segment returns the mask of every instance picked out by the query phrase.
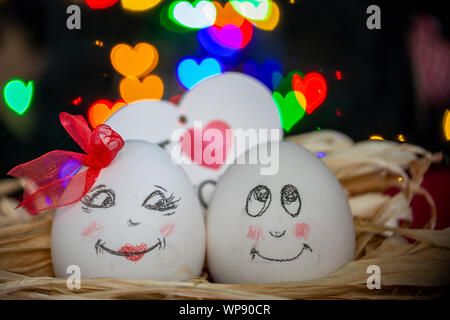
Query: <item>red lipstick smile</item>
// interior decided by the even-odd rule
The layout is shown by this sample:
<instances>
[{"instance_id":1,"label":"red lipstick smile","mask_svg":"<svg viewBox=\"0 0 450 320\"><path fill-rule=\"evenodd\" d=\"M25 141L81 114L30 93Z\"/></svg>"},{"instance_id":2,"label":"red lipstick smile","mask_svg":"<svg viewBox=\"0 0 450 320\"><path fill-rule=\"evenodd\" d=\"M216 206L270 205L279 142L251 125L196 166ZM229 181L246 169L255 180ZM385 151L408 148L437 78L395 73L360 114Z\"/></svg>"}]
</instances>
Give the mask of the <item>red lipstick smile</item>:
<instances>
[{"instance_id":1,"label":"red lipstick smile","mask_svg":"<svg viewBox=\"0 0 450 320\"><path fill-rule=\"evenodd\" d=\"M157 238L157 242L149 248L147 244L143 243L139 245L134 246L130 244L126 244L122 246L119 250L115 251L110 249L106 247L105 242L100 239L95 243L95 249L97 254L106 252L113 255L122 256L126 258L127 260L135 262L139 261L146 254L159 246L159 250L164 244L164 249L166 244L165 239L161 240L162 239Z\"/></svg>"},{"instance_id":2,"label":"red lipstick smile","mask_svg":"<svg viewBox=\"0 0 450 320\"><path fill-rule=\"evenodd\" d=\"M139 244L141 245L132 246L131 244L127 244L121 247L117 252L124 253L124 257L128 260L136 262L140 260L144 255L147 248L147 244L143 243Z\"/></svg>"}]
</instances>

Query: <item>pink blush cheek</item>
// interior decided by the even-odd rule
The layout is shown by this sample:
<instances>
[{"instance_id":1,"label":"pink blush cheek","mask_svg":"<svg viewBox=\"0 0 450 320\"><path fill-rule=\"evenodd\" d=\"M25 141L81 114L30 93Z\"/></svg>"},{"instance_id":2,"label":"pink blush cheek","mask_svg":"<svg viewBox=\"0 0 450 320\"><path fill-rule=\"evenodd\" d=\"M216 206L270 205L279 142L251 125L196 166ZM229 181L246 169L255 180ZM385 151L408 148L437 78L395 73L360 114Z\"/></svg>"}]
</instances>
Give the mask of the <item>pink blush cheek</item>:
<instances>
[{"instance_id":1,"label":"pink blush cheek","mask_svg":"<svg viewBox=\"0 0 450 320\"><path fill-rule=\"evenodd\" d=\"M263 235L263 230L260 226L254 225L250 225L249 228L248 232L246 237L254 241L254 246L258 245L259 241L259 240L263 240L265 239Z\"/></svg>"},{"instance_id":2,"label":"pink blush cheek","mask_svg":"<svg viewBox=\"0 0 450 320\"><path fill-rule=\"evenodd\" d=\"M160 229L160 232L164 238L165 238L171 235L174 231L174 224L170 223L166 223L168 224L164 224Z\"/></svg>"},{"instance_id":3,"label":"pink blush cheek","mask_svg":"<svg viewBox=\"0 0 450 320\"><path fill-rule=\"evenodd\" d=\"M294 225L293 232L295 237L299 239L303 238L306 240L309 238L310 234L310 228L308 224L304 223L298 223Z\"/></svg>"},{"instance_id":4,"label":"pink blush cheek","mask_svg":"<svg viewBox=\"0 0 450 320\"><path fill-rule=\"evenodd\" d=\"M84 238L94 238L100 235L103 231L104 227L97 221L93 221L82 230L81 235Z\"/></svg>"}]
</instances>

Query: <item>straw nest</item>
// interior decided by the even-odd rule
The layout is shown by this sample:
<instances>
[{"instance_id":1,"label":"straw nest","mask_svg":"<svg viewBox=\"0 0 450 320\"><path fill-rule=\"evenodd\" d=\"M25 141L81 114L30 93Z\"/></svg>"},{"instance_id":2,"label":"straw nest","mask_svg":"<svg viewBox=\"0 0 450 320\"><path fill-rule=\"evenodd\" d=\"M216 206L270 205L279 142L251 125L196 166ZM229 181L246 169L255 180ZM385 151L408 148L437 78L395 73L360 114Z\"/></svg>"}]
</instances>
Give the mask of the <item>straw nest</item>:
<instances>
[{"instance_id":1,"label":"straw nest","mask_svg":"<svg viewBox=\"0 0 450 320\"><path fill-rule=\"evenodd\" d=\"M326 152L323 160L340 181L348 196L354 218L356 237L355 259L327 277L310 281L264 284L222 284L210 282L206 267L201 277L185 282L161 282L141 280L113 279L81 279L81 289L69 290L66 285L66 280L53 277L50 249L50 233L53 215L48 212L32 217L20 209L14 210L18 202L7 196L22 189L20 180L5 180L0 183L0 299L427 299L439 297L447 293L450 282L449 270L450 262L450 228L438 231L433 229L436 217L436 209L432 198L426 190L421 187L422 180L431 163L441 161L441 155L431 153L417 146L389 141L366 141L355 143L343 134L328 129L290 137L286 140L302 145L313 152ZM423 195L429 204L432 219L421 229L410 229L411 214L410 201L416 195ZM381 289L369 290L367 286L367 268L371 265L378 265L381 271ZM400 188L400 192L392 197L382 192L391 187ZM404 221L399 228L398 219Z\"/></svg>"}]
</instances>

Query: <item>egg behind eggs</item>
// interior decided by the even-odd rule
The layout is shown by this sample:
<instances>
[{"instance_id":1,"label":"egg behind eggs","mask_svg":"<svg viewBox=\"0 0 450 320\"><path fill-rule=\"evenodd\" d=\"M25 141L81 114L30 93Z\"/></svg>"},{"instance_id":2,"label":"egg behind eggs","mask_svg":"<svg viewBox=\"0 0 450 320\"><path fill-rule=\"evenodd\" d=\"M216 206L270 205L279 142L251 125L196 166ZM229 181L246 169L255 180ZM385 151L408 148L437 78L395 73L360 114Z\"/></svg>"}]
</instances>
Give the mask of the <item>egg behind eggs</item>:
<instances>
[{"instance_id":1,"label":"egg behind eggs","mask_svg":"<svg viewBox=\"0 0 450 320\"><path fill-rule=\"evenodd\" d=\"M207 251L208 267L214 281L224 283L254 282L258 283L307 280L326 276L353 259L355 244L355 237L353 221L347 198L341 186L333 174L320 159L302 147L288 142L280 142L278 151L272 147L277 143L271 143L273 153L272 161L278 161L278 171L271 175L261 175L263 165L258 161L253 164L249 163L250 154L256 150L261 150L261 145L255 149L250 150L239 159L237 163L244 163L247 158L247 164L233 164L223 175L217 185L207 212Z\"/></svg>"},{"instance_id":2,"label":"egg behind eggs","mask_svg":"<svg viewBox=\"0 0 450 320\"><path fill-rule=\"evenodd\" d=\"M141 141L128 140L111 164L102 170L91 190L77 203L56 209L52 229L51 250L54 272L57 277L68 277L67 270L69 266L74 265L80 268L81 278L102 277L132 278L165 281L182 281L199 275L203 267L205 250L205 235L204 222L200 206L191 183L182 169L171 162L169 154L156 145Z\"/></svg>"}]
</instances>

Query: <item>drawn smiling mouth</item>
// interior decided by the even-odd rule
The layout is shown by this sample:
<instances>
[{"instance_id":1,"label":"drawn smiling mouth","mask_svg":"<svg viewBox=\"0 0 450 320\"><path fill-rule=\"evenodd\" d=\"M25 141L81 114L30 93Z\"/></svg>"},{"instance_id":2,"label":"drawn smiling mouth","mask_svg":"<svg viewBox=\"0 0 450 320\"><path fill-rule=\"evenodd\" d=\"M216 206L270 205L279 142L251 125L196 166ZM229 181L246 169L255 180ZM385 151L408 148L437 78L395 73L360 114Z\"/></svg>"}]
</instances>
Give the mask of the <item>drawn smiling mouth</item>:
<instances>
[{"instance_id":1,"label":"drawn smiling mouth","mask_svg":"<svg viewBox=\"0 0 450 320\"><path fill-rule=\"evenodd\" d=\"M109 248L105 246L105 242L99 238L95 245L95 249L97 254L102 254L106 252L113 255L122 256L128 260L136 262L140 260L145 254L153 250L158 247L158 249L165 249L166 245L165 237L162 241L160 238L157 238L158 241L149 248L147 244L143 243L139 245L134 246L130 244L126 244L116 251Z\"/></svg>"},{"instance_id":2,"label":"drawn smiling mouth","mask_svg":"<svg viewBox=\"0 0 450 320\"><path fill-rule=\"evenodd\" d=\"M274 237L277 238L283 237L286 233L286 230L282 231L284 232L274 232L274 233L271 231L269 231L269 234Z\"/></svg>"},{"instance_id":3,"label":"drawn smiling mouth","mask_svg":"<svg viewBox=\"0 0 450 320\"><path fill-rule=\"evenodd\" d=\"M257 255L258 256L263 259L266 260L270 261L283 262L287 262L295 260L301 256L305 250L309 250L310 252L314 252L308 244L303 244L302 248L299 253L295 256L291 258L273 258L262 256L259 250L257 250L254 246L250 251L250 255L252 258L253 261Z\"/></svg>"}]
</instances>

